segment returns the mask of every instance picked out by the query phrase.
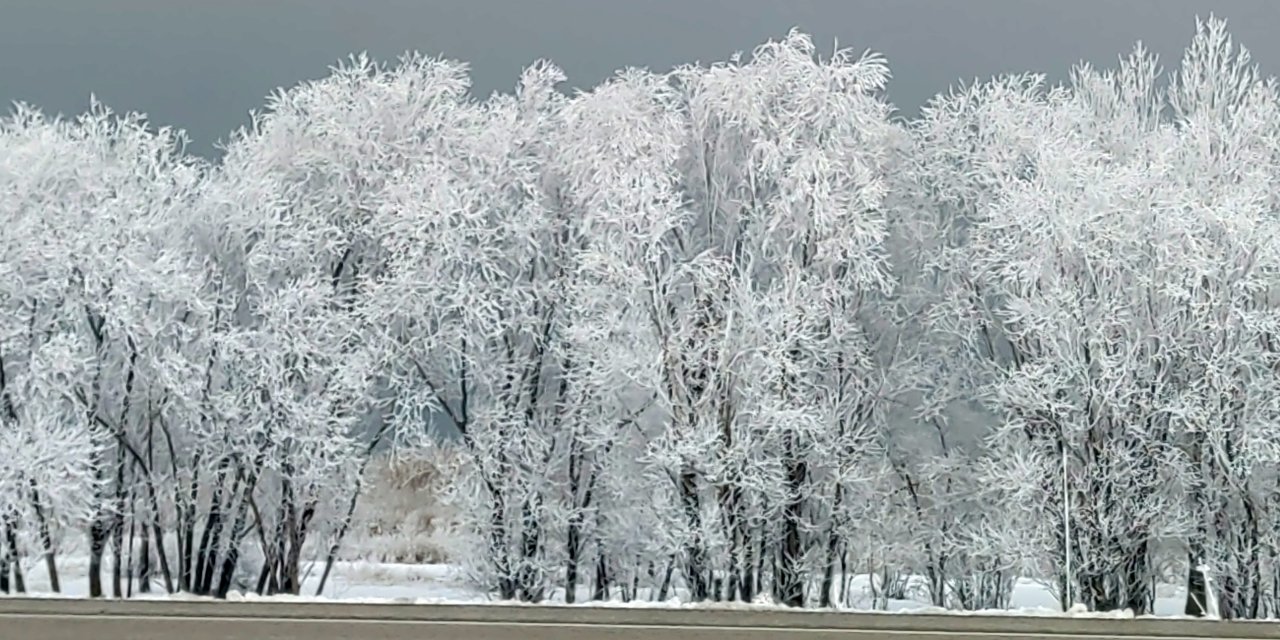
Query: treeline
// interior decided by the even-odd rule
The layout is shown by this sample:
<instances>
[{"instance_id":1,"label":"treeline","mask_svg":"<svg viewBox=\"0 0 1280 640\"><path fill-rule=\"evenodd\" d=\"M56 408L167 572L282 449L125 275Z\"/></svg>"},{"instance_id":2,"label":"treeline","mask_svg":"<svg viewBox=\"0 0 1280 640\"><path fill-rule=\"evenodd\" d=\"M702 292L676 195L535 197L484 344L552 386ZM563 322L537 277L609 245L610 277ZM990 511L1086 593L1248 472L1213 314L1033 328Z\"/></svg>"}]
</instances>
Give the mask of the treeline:
<instances>
[{"instance_id":1,"label":"treeline","mask_svg":"<svg viewBox=\"0 0 1280 640\"><path fill-rule=\"evenodd\" d=\"M1147 613L1167 571L1209 566L1225 617L1272 617L1280 607L1280 367L1280 217L1280 93L1215 20L1200 25L1180 64L1167 73L1140 47L1110 70L1079 66L1061 87L1032 74L1004 76L936 96L915 120L901 121L883 95L890 69L880 56L820 51L800 32L724 63L657 73L628 69L586 93L563 95L558 68L534 63L511 93L473 99L463 63L411 55L388 67L358 56L323 79L278 92L214 164L184 154L180 134L96 106L77 120L50 120L23 106L0 125L0 443L0 537L6 589L22 589L22 560L44 556L49 573L67 532L88 538L91 590L119 596L152 588L225 596L230 589L298 593L302 563L339 557L371 455L456 447L461 456L450 498L463 510L470 575L501 599L771 599L793 606L842 606L853 601L852 576L874 572L884 598L918 575L934 605L970 609L1008 606L1017 576L1046 580L1066 603Z\"/></svg>"}]
</instances>

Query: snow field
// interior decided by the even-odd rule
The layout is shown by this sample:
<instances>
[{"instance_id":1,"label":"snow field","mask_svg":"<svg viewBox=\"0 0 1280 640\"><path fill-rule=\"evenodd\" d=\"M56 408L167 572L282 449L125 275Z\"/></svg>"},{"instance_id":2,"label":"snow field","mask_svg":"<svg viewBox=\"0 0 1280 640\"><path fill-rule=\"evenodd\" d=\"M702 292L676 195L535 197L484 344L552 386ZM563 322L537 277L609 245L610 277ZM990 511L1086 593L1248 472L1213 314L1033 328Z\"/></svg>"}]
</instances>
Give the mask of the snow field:
<instances>
[{"instance_id":1,"label":"snow field","mask_svg":"<svg viewBox=\"0 0 1280 640\"><path fill-rule=\"evenodd\" d=\"M306 574L301 595L260 596L252 593L231 592L227 601L287 601L310 602L521 605L522 603L495 600L470 585L458 569L448 564L418 564L345 561L336 563L325 596L313 597L320 567L312 566ZM1012 606L1008 609L965 612L937 608L920 599L889 599L887 608L877 609L872 604L872 589L869 575L861 574L851 577L857 605L837 609L852 612L882 612L910 614L1064 616L1053 594L1041 583L1028 579L1019 579L1013 589ZM775 610L786 608L763 599L753 603L727 602L692 603L680 599L685 594L678 590L675 597L662 602L645 599L627 602L617 599L593 602L587 600L590 591L582 588L577 605L564 605L563 592L559 592L546 602L531 606L578 606L587 607ZM41 563L26 567L28 592L23 597L56 598L60 597L83 598L88 595L87 558L71 557L58 562L63 589L61 593L52 593ZM1155 617L1181 617L1185 591L1176 585L1159 585L1154 612ZM133 599L156 600L208 600L187 594L165 594L158 581L150 594L134 594ZM1088 612L1078 608L1066 614L1075 617L1132 617L1125 612ZM815 608L800 611L822 611Z\"/></svg>"}]
</instances>

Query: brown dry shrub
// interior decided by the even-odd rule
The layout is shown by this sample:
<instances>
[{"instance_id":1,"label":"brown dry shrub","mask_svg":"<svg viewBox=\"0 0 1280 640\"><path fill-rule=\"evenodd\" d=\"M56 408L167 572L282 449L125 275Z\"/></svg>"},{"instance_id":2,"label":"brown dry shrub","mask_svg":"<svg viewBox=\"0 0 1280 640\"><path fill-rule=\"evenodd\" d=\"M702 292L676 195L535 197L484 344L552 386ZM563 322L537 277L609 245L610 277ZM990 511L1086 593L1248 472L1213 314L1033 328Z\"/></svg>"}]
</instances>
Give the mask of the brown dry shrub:
<instances>
[{"instance_id":1,"label":"brown dry shrub","mask_svg":"<svg viewBox=\"0 0 1280 640\"><path fill-rule=\"evenodd\" d=\"M356 512L347 556L351 559L419 564L448 562L448 548L454 529L454 512L440 500L448 486L457 455L446 447L435 447L430 450L413 456L381 456L372 461L366 471L365 488Z\"/></svg>"}]
</instances>

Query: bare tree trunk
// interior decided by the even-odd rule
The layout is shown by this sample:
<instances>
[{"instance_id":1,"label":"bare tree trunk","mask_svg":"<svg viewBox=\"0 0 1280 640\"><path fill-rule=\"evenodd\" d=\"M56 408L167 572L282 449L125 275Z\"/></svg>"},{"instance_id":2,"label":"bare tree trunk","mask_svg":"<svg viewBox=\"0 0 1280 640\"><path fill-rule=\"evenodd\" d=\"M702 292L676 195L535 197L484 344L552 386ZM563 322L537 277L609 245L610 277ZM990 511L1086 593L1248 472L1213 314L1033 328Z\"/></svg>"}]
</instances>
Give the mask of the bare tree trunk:
<instances>
[{"instance_id":1,"label":"bare tree trunk","mask_svg":"<svg viewBox=\"0 0 1280 640\"><path fill-rule=\"evenodd\" d=\"M150 530L144 523L138 527L141 540L140 541L138 556L139 565L138 568L139 593L151 593L151 588L152 570L151 559Z\"/></svg>"},{"instance_id":2,"label":"bare tree trunk","mask_svg":"<svg viewBox=\"0 0 1280 640\"><path fill-rule=\"evenodd\" d=\"M576 602L580 563L583 549L582 532L585 515L583 509L578 508L577 501L581 491L582 457L581 444L575 433L570 440L568 458L568 494L570 502L566 534L565 595L565 602L569 604Z\"/></svg>"},{"instance_id":3,"label":"bare tree trunk","mask_svg":"<svg viewBox=\"0 0 1280 640\"><path fill-rule=\"evenodd\" d=\"M823 578L821 583L819 607L824 608L832 608L835 589L835 567L838 560L836 556L838 547L838 536L833 532L829 532L825 553L823 573Z\"/></svg>"},{"instance_id":4,"label":"bare tree trunk","mask_svg":"<svg viewBox=\"0 0 1280 640\"><path fill-rule=\"evenodd\" d=\"M125 509L128 502L127 491L125 484L125 454L121 448L118 453L116 476L116 493L110 533L113 557L112 574L112 593L114 598L120 598L124 596L124 592L122 580L122 570L125 560L125 556L123 552L126 514Z\"/></svg>"},{"instance_id":5,"label":"bare tree trunk","mask_svg":"<svg viewBox=\"0 0 1280 640\"><path fill-rule=\"evenodd\" d=\"M214 598L219 599L226 599L234 582L236 570L238 565L241 539L237 534L237 528L234 523L225 543L225 547L216 563L218 567L216 574L217 578L216 583L211 584L211 591Z\"/></svg>"},{"instance_id":6,"label":"bare tree trunk","mask_svg":"<svg viewBox=\"0 0 1280 640\"><path fill-rule=\"evenodd\" d=\"M637 571L634 571L630 588L627 593L624 594L624 601L631 602L637 598L638 591L640 587L640 574L637 567Z\"/></svg>"},{"instance_id":7,"label":"bare tree trunk","mask_svg":"<svg viewBox=\"0 0 1280 640\"><path fill-rule=\"evenodd\" d=\"M89 597L94 598L99 598L103 596L102 577L102 562L109 532L104 520L106 514L97 514L90 526L90 550L88 571L89 587Z\"/></svg>"},{"instance_id":8,"label":"bare tree trunk","mask_svg":"<svg viewBox=\"0 0 1280 640\"><path fill-rule=\"evenodd\" d=\"M233 583L236 569L238 565L241 541L248 526L249 500L248 494L252 492L254 483L250 480L245 485L242 495L236 508L236 515L231 530L226 550L221 561L218 584L215 593L215 597L221 599L226 598Z\"/></svg>"},{"instance_id":9,"label":"bare tree trunk","mask_svg":"<svg viewBox=\"0 0 1280 640\"><path fill-rule=\"evenodd\" d=\"M273 542L268 541L266 533L266 524L263 518L262 512L251 492L249 498L249 504L255 519L260 547L263 553L263 561L255 587L257 595L267 595L268 587L273 585L271 579L274 575L274 569L276 565L276 555L277 549ZM279 526L274 540L279 540Z\"/></svg>"},{"instance_id":10,"label":"bare tree trunk","mask_svg":"<svg viewBox=\"0 0 1280 640\"><path fill-rule=\"evenodd\" d=\"M493 501L493 506L490 518L490 527L488 545L493 558L499 596L502 600L514 600L517 594L516 582L507 547L507 532L505 512L505 498L500 489L492 483L488 483L490 495Z\"/></svg>"},{"instance_id":11,"label":"bare tree trunk","mask_svg":"<svg viewBox=\"0 0 1280 640\"><path fill-rule=\"evenodd\" d=\"M369 458L367 454L362 462L355 486L342 521L332 543L327 551L324 566L315 594L318 596L322 594L346 536L349 532L363 487L362 480Z\"/></svg>"},{"instance_id":12,"label":"bare tree trunk","mask_svg":"<svg viewBox=\"0 0 1280 640\"><path fill-rule=\"evenodd\" d=\"M575 603L579 574L580 556L582 549L581 533L582 521L582 514L576 510L569 517L566 535L566 549L567 553L565 569L565 603L570 604Z\"/></svg>"},{"instance_id":13,"label":"bare tree trunk","mask_svg":"<svg viewBox=\"0 0 1280 640\"><path fill-rule=\"evenodd\" d=\"M150 522L139 522L136 507L133 512L133 518L140 530L142 549L140 553L140 579L142 583L139 589L144 593L149 593L153 568L151 554L153 539L156 557L160 566L161 573L167 593L174 593L174 582L164 542L164 531L160 521L161 510L154 482L150 472L150 467L144 468L138 466L137 470L144 478ZM181 539L179 539L179 549L181 550Z\"/></svg>"},{"instance_id":14,"label":"bare tree trunk","mask_svg":"<svg viewBox=\"0 0 1280 640\"><path fill-rule=\"evenodd\" d=\"M680 476L680 493L686 519L690 532L690 539L685 548L685 571L686 585L689 589L691 599L696 602L706 601L710 594L709 584L707 580L707 564L706 551L702 542L702 521L700 500L697 491L697 474L690 470L684 470Z\"/></svg>"},{"instance_id":15,"label":"bare tree trunk","mask_svg":"<svg viewBox=\"0 0 1280 640\"><path fill-rule=\"evenodd\" d=\"M665 602L668 598L677 562L673 557L667 565L661 585L657 593L657 601L661 602Z\"/></svg>"},{"instance_id":16,"label":"bare tree trunk","mask_svg":"<svg viewBox=\"0 0 1280 640\"><path fill-rule=\"evenodd\" d=\"M259 595L266 595L270 577L271 577L274 563L274 559L272 555L264 550L265 557L256 582L255 592Z\"/></svg>"},{"instance_id":17,"label":"bare tree trunk","mask_svg":"<svg viewBox=\"0 0 1280 640\"><path fill-rule=\"evenodd\" d=\"M41 496L36 481L31 478L30 483L31 499L33 510L36 520L43 554L52 592L57 593L61 592L59 576L56 563L56 551L54 547L48 520L42 503Z\"/></svg>"},{"instance_id":18,"label":"bare tree trunk","mask_svg":"<svg viewBox=\"0 0 1280 640\"><path fill-rule=\"evenodd\" d=\"M192 470L192 477L187 488L187 495L184 497L177 483L175 474L174 501L177 518L175 531L176 535L178 565L178 591L192 592L194 588L194 550L195 506L198 496L199 466L201 462L201 456L197 454L194 458L195 466Z\"/></svg>"},{"instance_id":19,"label":"bare tree trunk","mask_svg":"<svg viewBox=\"0 0 1280 640\"><path fill-rule=\"evenodd\" d=\"M786 441L788 500L784 513L783 526L783 542L779 555L778 588L781 603L791 607L803 607L805 603L805 576L802 567L804 552L801 530L804 500L802 493L802 486L807 474L807 465L797 457L796 446L789 434Z\"/></svg>"},{"instance_id":20,"label":"bare tree trunk","mask_svg":"<svg viewBox=\"0 0 1280 640\"><path fill-rule=\"evenodd\" d=\"M723 483L718 490L721 510L724 515L724 524L729 537L728 562L728 572L725 599L730 600L738 599L748 603L753 597L750 575L751 571L749 544L741 516L742 500L741 492L736 475L732 473ZM726 428L722 431L726 433L730 431Z\"/></svg>"},{"instance_id":21,"label":"bare tree trunk","mask_svg":"<svg viewBox=\"0 0 1280 640\"><path fill-rule=\"evenodd\" d=\"M124 597L123 578L123 565L125 561L123 546L123 526L113 527L113 533L111 534L113 559L111 569L112 591L112 596L117 599Z\"/></svg>"},{"instance_id":22,"label":"bare tree trunk","mask_svg":"<svg viewBox=\"0 0 1280 640\"><path fill-rule=\"evenodd\" d=\"M762 580L759 570L759 560L755 536L747 526L745 522L740 521L739 525L744 553L741 583L741 601L746 602L753 602L761 589Z\"/></svg>"},{"instance_id":23,"label":"bare tree trunk","mask_svg":"<svg viewBox=\"0 0 1280 640\"><path fill-rule=\"evenodd\" d=\"M126 556L128 559L126 564L125 579L126 582L125 587L126 597L132 598L133 592L134 578L137 574L134 564L135 558L134 547L134 543L137 527L137 518L130 518L128 542L126 546Z\"/></svg>"},{"instance_id":24,"label":"bare tree trunk","mask_svg":"<svg viewBox=\"0 0 1280 640\"><path fill-rule=\"evenodd\" d=\"M8 594L11 590L10 575L10 567L12 562L9 556L9 552L6 545L0 545L0 593ZM7 539L7 518L0 522L0 526Z\"/></svg>"},{"instance_id":25,"label":"bare tree trunk","mask_svg":"<svg viewBox=\"0 0 1280 640\"><path fill-rule=\"evenodd\" d=\"M102 584L102 563L110 532L107 520L111 515L107 512L107 497L99 487L95 492L95 512L89 528L89 563L88 568L89 594L90 598L101 598L104 594ZM97 478L100 482L104 483L102 452L96 449L92 455L92 467Z\"/></svg>"},{"instance_id":26,"label":"bare tree trunk","mask_svg":"<svg viewBox=\"0 0 1280 640\"><path fill-rule=\"evenodd\" d=\"M1184 614L1191 617L1204 617L1207 612L1207 587L1205 577L1198 567L1199 558L1194 551L1190 551L1188 557L1187 596L1185 601Z\"/></svg>"},{"instance_id":27,"label":"bare tree trunk","mask_svg":"<svg viewBox=\"0 0 1280 640\"><path fill-rule=\"evenodd\" d=\"M305 539L307 522L306 507L300 513L297 508L296 499L291 482L286 478L282 485L282 517L286 525L286 547L283 557L283 574L281 582L281 591L290 594L297 594L300 590L300 570L302 545Z\"/></svg>"},{"instance_id":28,"label":"bare tree trunk","mask_svg":"<svg viewBox=\"0 0 1280 640\"><path fill-rule=\"evenodd\" d=\"M18 524L16 516L6 512L0 515L0 533L3 537L0 541L0 593L10 593L10 567L12 564L16 585L20 593L25 590L25 585L22 577L16 540L16 528ZM7 377L3 357L0 357L0 405L7 420L14 423L18 421L16 409L12 403L7 387ZM31 485L34 489L34 480Z\"/></svg>"},{"instance_id":29,"label":"bare tree trunk","mask_svg":"<svg viewBox=\"0 0 1280 640\"><path fill-rule=\"evenodd\" d=\"M222 514L227 471L231 463L230 457L224 457L220 462L214 477L214 488L211 496L208 514L194 561L194 582L191 590L198 595L206 595L211 590L216 549L220 542L224 526ZM233 487L233 495L237 487Z\"/></svg>"},{"instance_id":30,"label":"bare tree trunk","mask_svg":"<svg viewBox=\"0 0 1280 640\"><path fill-rule=\"evenodd\" d=\"M267 587L269 594L276 594L285 591L285 572L284 568L288 551L287 547L288 543L287 524L283 509L277 519L275 536L271 546L272 550L271 557L273 561Z\"/></svg>"},{"instance_id":31,"label":"bare tree trunk","mask_svg":"<svg viewBox=\"0 0 1280 640\"><path fill-rule=\"evenodd\" d=\"M595 575L592 599L596 601L604 601L609 599L611 583L608 571L607 558L604 552L602 541L597 540L597 553L595 567Z\"/></svg>"},{"instance_id":32,"label":"bare tree trunk","mask_svg":"<svg viewBox=\"0 0 1280 640\"><path fill-rule=\"evenodd\" d=\"M848 572L849 565L848 561L849 557L848 549L843 545L840 551L841 596L840 594L840 601L846 606L851 606L851 594L852 578Z\"/></svg>"},{"instance_id":33,"label":"bare tree trunk","mask_svg":"<svg viewBox=\"0 0 1280 640\"><path fill-rule=\"evenodd\" d=\"M13 582L12 586L15 593L22 594L26 593L25 578L22 570L16 532L16 520L11 519L10 524L4 527L4 541L6 549L4 556L7 556L8 566L12 567ZM5 571L9 571L7 565Z\"/></svg>"},{"instance_id":34,"label":"bare tree trunk","mask_svg":"<svg viewBox=\"0 0 1280 640\"><path fill-rule=\"evenodd\" d=\"M287 475L293 471L287 466L284 469L285 476L281 483L281 519L284 524L286 546L281 554L282 572L280 583L281 592L296 595L300 592L301 584L300 570L302 549L308 533L309 524L314 515L316 506L315 502L310 500L298 511L297 496Z\"/></svg>"},{"instance_id":35,"label":"bare tree trunk","mask_svg":"<svg viewBox=\"0 0 1280 640\"><path fill-rule=\"evenodd\" d=\"M521 565L518 577L520 600L527 602L539 602L544 598L543 587L537 568L542 542L542 530L539 511L540 499L537 494L522 503L522 513L524 524L521 541Z\"/></svg>"}]
</instances>

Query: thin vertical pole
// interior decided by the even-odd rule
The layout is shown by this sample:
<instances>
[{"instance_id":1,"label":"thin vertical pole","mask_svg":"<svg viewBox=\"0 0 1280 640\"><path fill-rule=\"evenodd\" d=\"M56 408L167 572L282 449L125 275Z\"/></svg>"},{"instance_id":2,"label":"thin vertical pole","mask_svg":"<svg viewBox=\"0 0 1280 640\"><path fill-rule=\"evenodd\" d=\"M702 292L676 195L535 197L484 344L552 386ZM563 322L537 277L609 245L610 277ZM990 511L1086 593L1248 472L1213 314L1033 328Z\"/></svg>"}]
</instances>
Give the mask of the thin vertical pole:
<instances>
[{"instance_id":1,"label":"thin vertical pole","mask_svg":"<svg viewBox=\"0 0 1280 640\"><path fill-rule=\"evenodd\" d=\"M1068 476L1067 454L1065 443L1062 445L1062 480L1063 502L1063 518L1065 557L1065 577L1064 584L1066 609L1070 609L1074 604L1072 597L1072 569L1071 565L1072 559L1070 516L1070 498Z\"/></svg>"}]
</instances>

